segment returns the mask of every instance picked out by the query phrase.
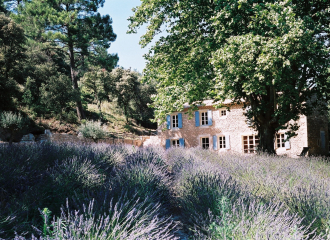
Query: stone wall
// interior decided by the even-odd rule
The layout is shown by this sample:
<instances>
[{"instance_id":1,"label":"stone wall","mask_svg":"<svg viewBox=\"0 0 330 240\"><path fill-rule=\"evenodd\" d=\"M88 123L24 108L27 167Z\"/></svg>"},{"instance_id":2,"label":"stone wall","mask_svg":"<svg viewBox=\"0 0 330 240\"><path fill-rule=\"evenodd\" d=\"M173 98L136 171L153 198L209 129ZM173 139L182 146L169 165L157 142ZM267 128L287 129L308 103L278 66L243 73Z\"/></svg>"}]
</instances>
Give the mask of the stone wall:
<instances>
[{"instance_id":1,"label":"stone wall","mask_svg":"<svg viewBox=\"0 0 330 240\"><path fill-rule=\"evenodd\" d=\"M154 140L155 144L161 144L161 146L165 147L167 139L173 140L183 138L184 140L185 147L194 147L201 146L201 138L205 137L209 138L210 149L213 149L213 135L222 136L228 136L230 145L228 149L219 149L218 152L228 152L243 153L243 141L244 136L258 135L256 134L258 133L248 126L246 119L243 113L242 105L233 104L229 106L231 110L226 112L226 116L221 116L221 111L227 108L216 109L211 106L205 106L199 107L199 111L207 110L211 110L213 123L211 126L203 126L195 127L195 115L189 116L187 107L182 113L182 129L176 128L168 130L166 128L166 124L164 124L159 128L158 133L159 141ZM298 121L300 128L296 137L290 139L290 149L283 147L276 149L277 153L281 155L285 154L289 156L296 156L302 152L303 148L308 146L307 137L307 118L302 115ZM284 133L285 131L279 132Z\"/></svg>"},{"instance_id":2,"label":"stone wall","mask_svg":"<svg viewBox=\"0 0 330 240\"><path fill-rule=\"evenodd\" d=\"M35 140L38 142L42 142L47 141L62 143L68 142L73 143L94 143L94 141L90 139L88 139L74 135L63 133L57 133L53 134L48 131L47 129L45 134L38 135ZM96 142L99 143L105 143L113 145L116 144L126 144L133 145L138 147L142 147L143 143L148 137L143 136L136 139L113 138L101 139ZM33 137L32 133L27 135L23 136L21 143L30 142L34 142L34 137L32 141L31 134Z\"/></svg>"}]
</instances>

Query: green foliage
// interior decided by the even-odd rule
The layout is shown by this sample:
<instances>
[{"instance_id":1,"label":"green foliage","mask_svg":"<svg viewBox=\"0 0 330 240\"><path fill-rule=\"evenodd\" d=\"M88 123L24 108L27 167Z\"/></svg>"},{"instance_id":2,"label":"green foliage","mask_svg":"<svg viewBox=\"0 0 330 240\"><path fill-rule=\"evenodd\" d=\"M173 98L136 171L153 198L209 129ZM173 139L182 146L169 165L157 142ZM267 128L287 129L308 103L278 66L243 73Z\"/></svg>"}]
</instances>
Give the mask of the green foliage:
<instances>
[{"instance_id":1,"label":"green foliage","mask_svg":"<svg viewBox=\"0 0 330 240\"><path fill-rule=\"evenodd\" d=\"M127 123L129 118L135 119L140 123L146 125L150 124L150 120L153 116L153 109L149 108L149 104L151 103L151 95L155 93L155 89L153 85L149 84L141 83L140 78L140 74L129 69L127 70L121 68L117 68L112 71L110 75L111 81L112 86L108 86L109 91L110 95L116 99L118 105L123 111L126 118Z\"/></svg>"},{"instance_id":2,"label":"green foliage","mask_svg":"<svg viewBox=\"0 0 330 240\"><path fill-rule=\"evenodd\" d=\"M40 100L41 104L43 104L46 111L54 112L56 114L60 114L64 112L67 112L70 108L74 107L74 103L76 99L80 96L78 95L77 91L72 88L70 80L67 76L63 75L57 76L50 76L46 83L42 83L40 89L39 88L40 94Z\"/></svg>"},{"instance_id":3,"label":"green foliage","mask_svg":"<svg viewBox=\"0 0 330 240\"><path fill-rule=\"evenodd\" d=\"M96 10L104 5L104 0L92 1L63 1L59 2L35 0L26 2L18 7L18 13L15 17L16 21L23 23L27 22L28 29L31 31L32 35L45 41L49 41L54 48L59 48L67 55L66 57L70 70L68 75L71 79L73 89L79 93L78 80L85 70L88 65L88 58L90 55L93 64L100 65L111 64L107 68L113 68L118 59L117 55L105 54L105 49L109 48L111 43L117 38L113 32L112 25L112 20L109 15L101 16ZM85 118L82 104L80 98L76 98L77 114L79 119ZM102 56L99 57L99 52Z\"/></svg>"},{"instance_id":4,"label":"green foliage","mask_svg":"<svg viewBox=\"0 0 330 240\"><path fill-rule=\"evenodd\" d=\"M83 137L93 139L96 143L97 141L98 140L103 138L107 135L106 131L103 126L100 125L103 124L99 121L100 122L89 121L87 121L81 125L78 129L79 131L83 136Z\"/></svg>"},{"instance_id":5,"label":"green foliage","mask_svg":"<svg viewBox=\"0 0 330 240\"><path fill-rule=\"evenodd\" d=\"M27 120L23 117L22 117L20 113L6 112L2 112L0 115L0 128L2 128L3 129L5 133L10 133L9 142L11 144L13 140L14 134L18 133L24 129L27 125Z\"/></svg>"},{"instance_id":6,"label":"green foliage","mask_svg":"<svg viewBox=\"0 0 330 240\"><path fill-rule=\"evenodd\" d=\"M11 18L7 17L2 13L0 11L0 110L11 110L14 108L13 99L19 95L18 84L22 82L21 75L22 62L24 59L24 54L25 50L23 46L25 40L24 31L22 27L14 22Z\"/></svg>"},{"instance_id":7,"label":"green foliage","mask_svg":"<svg viewBox=\"0 0 330 240\"><path fill-rule=\"evenodd\" d=\"M144 79L150 82L156 81L157 94L153 97L156 119L165 120L165 115L175 111L182 111L184 102L195 106L205 99L214 99L220 105L226 98L236 103L243 101L252 107L247 114L260 136L260 146L262 150L274 153L274 134L280 129L290 128L289 121L298 119L300 114L308 114L316 105L324 110L325 102L329 100L329 66L330 62L328 45L330 33L329 22L329 1L300 1L255 1L251 0L237 1L204 1L196 0L180 2L151 0L142 2L137 8L133 9L134 14L130 19L130 31L134 32L144 24L148 24L147 33L141 37L141 45L146 46L160 31L166 31L166 36L162 37L152 46L148 55Z\"/></svg>"}]
</instances>

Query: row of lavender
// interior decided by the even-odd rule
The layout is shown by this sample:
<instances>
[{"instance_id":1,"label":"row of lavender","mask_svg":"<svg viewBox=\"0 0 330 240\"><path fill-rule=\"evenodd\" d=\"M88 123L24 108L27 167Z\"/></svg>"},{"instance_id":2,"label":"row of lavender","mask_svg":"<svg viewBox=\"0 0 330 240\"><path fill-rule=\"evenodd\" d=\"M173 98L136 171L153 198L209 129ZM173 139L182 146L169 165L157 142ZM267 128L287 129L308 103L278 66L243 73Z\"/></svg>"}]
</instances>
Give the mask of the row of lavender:
<instances>
[{"instance_id":1,"label":"row of lavender","mask_svg":"<svg viewBox=\"0 0 330 240\"><path fill-rule=\"evenodd\" d=\"M140 149L132 146L97 144L92 145L44 143L9 146L0 144L0 239L161 239L326 239L330 239L330 164L320 158L292 159L288 158L256 155L251 156L219 155L199 149L172 149L168 151L155 148Z\"/></svg>"}]
</instances>

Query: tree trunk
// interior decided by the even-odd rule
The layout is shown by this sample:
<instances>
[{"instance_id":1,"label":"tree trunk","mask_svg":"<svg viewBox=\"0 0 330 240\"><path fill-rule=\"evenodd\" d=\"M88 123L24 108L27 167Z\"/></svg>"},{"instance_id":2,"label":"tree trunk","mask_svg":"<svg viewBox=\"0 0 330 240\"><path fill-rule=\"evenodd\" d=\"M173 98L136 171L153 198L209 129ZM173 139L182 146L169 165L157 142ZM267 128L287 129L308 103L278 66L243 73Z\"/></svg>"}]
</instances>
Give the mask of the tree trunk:
<instances>
[{"instance_id":1,"label":"tree trunk","mask_svg":"<svg viewBox=\"0 0 330 240\"><path fill-rule=\"evenodd\" d=\"M99 96L95 95L97 102L97 108L98 108L101 120L103 120L103 117L101 109L101 102L98 97Z\"/></svg>"},{"instance_id":2,"label":"tree trunk","mask_svg":"<svg viewBox=\"0 0 330 240\"><path fill-rule=\"evenodd\" d=\"M276 154L276 152L274 148L274 143L275 135L276 131L274 127L269 124L263 124L265 125L261 125L258 130L259 136L259 144L258 151L267 153L272 154Z\"/></svg>"},{"instance_id":3,"label":"tree trunk","mask_svg":"<svg viewBox=\"0 0 330 240\"><path fill-rule=\"evenodd\" d=\"M74 89L80 93L79 87L78 87L76 74L75 69L75 65L74 52L73 45L71 44L69 44L70 62L70 68L72 84ZM80 98L76 100L76 104L77 114L79 120L84 119L85 119L85 116Z\"/></svg>"}]
</instances>

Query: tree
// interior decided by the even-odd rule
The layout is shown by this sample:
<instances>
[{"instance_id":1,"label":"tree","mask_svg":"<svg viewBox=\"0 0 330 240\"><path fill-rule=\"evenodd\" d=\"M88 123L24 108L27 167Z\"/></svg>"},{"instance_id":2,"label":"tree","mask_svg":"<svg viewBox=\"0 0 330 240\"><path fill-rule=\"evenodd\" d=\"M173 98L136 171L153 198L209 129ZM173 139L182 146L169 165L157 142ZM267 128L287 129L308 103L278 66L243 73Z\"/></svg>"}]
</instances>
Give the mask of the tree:
<instances>
[{"instance_id":1,"label":"tree","mask_svg":"<svg viewBox=\"0 0 330 240\"><path fill-rule=\"evenodd\" d=\"M44 110L53 112L56 114L63 114L67 108L72 108L72 104L78 96L76 91L70 86L70 79L65 75L61 74L56 76L51 76L46 83L42 83L39 90L40 94L40 101L44 106Z\"/></svg>"},{"instance_id":2,"label":"tree","mask_svg":"<svg viewBox=\"0 0 330 240\"><path fill-rule=\"evenodd\" d=\"M0 109L5 110L9 110L13 108L13 98L18 96L19 92L18 87L18 83L22 83L21 72L22 63L25 57L25 51L24 47L25 40L24 31L21 26L17 24L10 18L5 16L4 14L0 13Z\"/></svg>"},{"instance_id":3,"label":"tree","mask_svg":"<svg viewBox=\"0 0 330 240\"><path fill-rule=\"evenodd\" d=\"M110 47L110 43L116 39L116 35L114 33L111 25L112 21L109 15L103 16L97 13L97 9L104 4L104 0L90 0L86 1L80 0L66 0L62 1L40 0L28 1L21 5L16 16L17 21L24 22L33 16L33 22L39 26L39 29L43 29L42 37L55 43L68 55L70 70L70 76L73 88L79 93L78 81L79 77L83 72L78 70L83 70L86 59L91 53L96 54L98 47L102 47L106 49ZM81 100L78 98L76 104L78 119L85 118ZM118 58L115 54L114 58Z\"/></svg>"},{"instance_id":4,"label":"tree","mask_svg":"<svg viewBox=\"0 0 330 240\"><path fill-rule=\"evenodd\" d=\"M153 0L144 2L135 10L131 20L130 28L132 33L145 22L149 24L147 33L141 39L142 46L148 44L164 25L168 35L160 38L152 48L146 58L148 62L145 71L145 80L157 79L157 94L154 98L157 118L165 119L165 115L173 111L182 110L185 102L195 105L204 99L213 99L221 104L227 97L237 103L243 101L252 107L247 112L247 117L252 120L253 126L259 133L261 150L274 154L274 134L280 129L291 128L291 136L297 126L287 124L292 120L297 120L300 114L308 114L313 107L329 100L329 32L329 17L326 13L330 6L329 1L307 1L303 4L295 1L264 1L246 0L236 1L220 0L216 1L200 0L162 1Z\"/></svg>"},{"instance_id":5,"label":"tree","mask_svg":"<svg viewBox=\"0 0 330 240\"><path fill-rule=\"evenodd\" d=\"M101 105L101 101L107 99L108 94L106 90L107 90L107 85L111 84L110 81L110 77L108 72L104 69L97 68L85 73L81 81L82 85L82 90L83 92L93 94L100 114L102 119Z\"/></svg>"}]
</instances>

